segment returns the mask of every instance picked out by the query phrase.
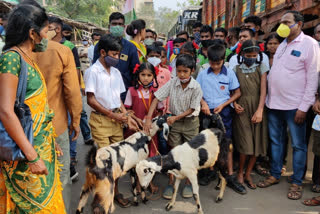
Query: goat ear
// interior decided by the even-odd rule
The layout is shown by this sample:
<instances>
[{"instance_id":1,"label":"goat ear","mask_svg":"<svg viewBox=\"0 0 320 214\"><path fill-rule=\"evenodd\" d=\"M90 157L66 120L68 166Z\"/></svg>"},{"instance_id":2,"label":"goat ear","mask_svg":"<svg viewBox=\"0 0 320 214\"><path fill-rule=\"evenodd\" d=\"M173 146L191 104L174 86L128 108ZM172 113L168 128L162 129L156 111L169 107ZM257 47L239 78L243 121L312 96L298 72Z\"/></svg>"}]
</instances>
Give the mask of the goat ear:
<instances>
[{"instance_id":1,"label":"goat ear","mask_svg":"<svg viewBox=\"0 0 320 214\"><path fill-rule=\"evenodd\" d=\"M163 136L166 141L168 141L169 131L169 127L167 123L164 123L163 126Z\"/></svg>"}]
</instances>

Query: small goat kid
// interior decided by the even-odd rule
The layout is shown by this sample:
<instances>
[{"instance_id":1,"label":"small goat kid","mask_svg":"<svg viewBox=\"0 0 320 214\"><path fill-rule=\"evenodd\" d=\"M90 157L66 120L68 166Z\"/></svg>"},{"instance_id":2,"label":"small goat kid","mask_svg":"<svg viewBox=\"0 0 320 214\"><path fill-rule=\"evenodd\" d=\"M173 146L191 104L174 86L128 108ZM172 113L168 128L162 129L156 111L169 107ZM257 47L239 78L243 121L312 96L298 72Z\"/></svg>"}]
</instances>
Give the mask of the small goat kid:
<instances>
[{"instance_id":1,"label":"small goat kid","mask_svg":"<svg viewBox=\"0 0 320 214\"><path fill-rule=\"evenodd\" d=\"M151 137L155 135L159 129L163 128L163 133L166 139L169 133L169 127L166 121L167 117L161 116L163 117L157 117L152 120L152 126L150 131L150 135L146 135L143 131L134 134L122 141L113 144L109 146L98 149L94 145L87 155L86 181L82 188L77 213L82 213L90 192L94 190L94 199L92 204L93 212L96 214L112 213L114 210L114 184L117 179L127 173L130 169L130 173L134 198L134 203L137 204L137 198L136 179L135 166L138 162L147 158L149 154L148 143L151 139ZM144 191L142 194L142 198L145 203L146 199Z\"/></svg>"},{"instance_id":2,"label":"small goat kid","mask_svg":"<svg viewBox=\"0 0 320 214\"><path fill-rule=\"evenodd\" d=\"M223 123L221 121L222 125L220 129L216 128L204 130L190 141L176 147L169 152L168 155L163 156L156 156L139 162L136 167L136 171L142 188L146 189L156 172L167 173L173 174L176 178L172 200L166 205L166 210L170 210L175 204L177 192L181 180L187 177L191 181L195 201L197 202L198 213L203 213L200 202L198 181L197 178L197 173L199 169L207 168L215 165L216 161L217 161L216 167L220 170L219 176L222 182L221 183L220 193L216 199L216 203L222 201L222 200L226 185L225 177L227 176L226 171L226 166L227 154L229 149L229 145L224 136L225 135Z\"/></svg>"}]
</instances>

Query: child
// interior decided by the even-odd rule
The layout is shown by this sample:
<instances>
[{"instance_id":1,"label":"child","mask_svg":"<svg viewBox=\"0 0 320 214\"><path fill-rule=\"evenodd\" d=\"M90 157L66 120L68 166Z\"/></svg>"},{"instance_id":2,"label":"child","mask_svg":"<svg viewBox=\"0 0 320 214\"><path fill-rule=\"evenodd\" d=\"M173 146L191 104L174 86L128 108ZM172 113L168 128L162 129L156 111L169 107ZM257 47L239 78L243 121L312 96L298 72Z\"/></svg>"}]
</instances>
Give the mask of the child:
<instances>
[{"instance_id":1,"label":"child","mask_svg":"<svg viewBox=\"0 0 320 214\"><path fill-rule=\"evenodd\" d=\"M170 65L172 68L172 73L171 75L173 79L176 75L175 68L176 70L176 58L180 53L180 49L183 44L187 42L187 40L183 38L176 38L175 40L174 38L173 45L173 52L171 56L170 57Z\"/></svg>"},{"instance_id":2,"label":"child","mask_svg":"<svg viewBox=\"0 0 320 214\"><path fill-rule=\"evenodd\" d=\"M125 108L133 110L137 119L142 127L142 121L145 120L146 116L148 113L151 103L154 98L154 93L158 87L158 84L156 76L158 69L148 62L147 62L140 65L136 65L134 72L134 87L130 87L127 93L125 103ZM153 157L153 156L157 155L158 148L158 144L157 135L152 138L152 141L149 145L149 157ZM158 193L158 187L154 186L152 182L150 183L151 193ZM153 113L152 118L157 116L157 111ZM162 109L162 103L159 103L158 109Z\"/></svg>"},{"instance_id":3,"label":"child","mask_svg":"<svg viewBox=\"0 0 320 214\"><path fill-rule=\"evenodd\" d=\"M264 156L266 155L268 138L267 127L267 122L265 118L265 113L264 108L266 96L267 73L268 69L262 62L262 54L257 42L254 40L248 40L243 43L239 54L238 55L238 64L234 69L234 70L240 83L241 96L234 104L235 110L237 114L234 116L233 127L235 138L234 138L236 147L240 154L240 159L238 176L238 180L241 184L245 183L249 189L256 189L256 185L254 184L250 175L256 161L256 157L260 155ZM249 161L244 176L244 169L247 157L249 157ZM259 54L260 56L260 61L256 61ZM243 60L239 60L241 55Z\"/></svg>"},{"instance_id":4,"label":"child","mask_svg":"<svg viewBox=\"0 0 320 214\"><path fill-rule=\"evenodd\" d=\"M98 60L89 68L85 74L85 84L86 86L85 91L87 95L87 103L93 110L90 117L90 125L93 139L99 148L104 147L116 142L123 140L123 133L122 124L127 122L130 128L136 130L138 127L136 123L132 119L132 118L126 115L127 112L120 98L121 93L125 92L125 88L120 71L114 67L118 63L120 51L122 47L118 40L114 37L110 35L104 35L101 39L98 45L100 56ZM115 199L121 207L126 207L130 206L130 201L124 198L118 191L118 182L116 182L115 189Z\"/></svg>"},{"instance_id":5,"label":"child","mask_svg":"<svg viewBox=\"0 0 320 214\"><path fill-rule=\"evenodd\" d=\"M200 84L203 91L203 98L201 101L201 109L204 114L208 115L212 113L220 114L226 128L226 137L232 139L232 114L233 110L230 104L239 98L241 94L240 90L240 86L236 76L232 70L228 70L224 65L225 53L225 45L217 43L209 47L208 51L208 55L210 66L207 70L200 72L197 78L197 80ZM228 158L228 172L229 176L226 178L229 186L238 193L242 194L246 193L245 187L239 183L237 181L232 175L233 173L232 156L232 151L229 151Z\"/></svg>"},{"instance_id":6,"label":"child","mask_svg":"<svg viewBox=\"0 0 320 214\"><path fill-rule=\"evenodd\" d=\"M161 55L160 60L161 58L160 68L164 68L170 71L171 72L172 72L172 68L169 64L168 66L167 64L166 49L164 47L160 47L161 53Z\"/></svg>"},{"instance_id":7,"label":"child","mask_svg":"<svg viewBox=\"0 0 320 214\"><path fill-rule=\"evenodd\" d=\"M169 109L172 114L167 120L167 123L172 126L169 134L168 143L172 148L185 142L189 141L198 134L199 124L199 120L197 116L193 116L192 114L196 109L200 107L200 101L202 97L202 92L200 86L191 76L195 69L195 63L193 57L185 54L177 56L176 65L177 76L168 82L155 93L155 98L152 103L150 109L146 118L146 122L144 128L145 132L149 132L151 125L151 118L159 101L162 101L169 97ZM169 184L164 191L163 197L171 200L173 192L173 184L174 178L171 174L170 177ZM189 181L187 181L182 193L183 197L188 198L193 196L192 188Z\"/></svg>"},{"instance_id":8,"label":"child","mask_svg":"<svg viewBox=\"0 0 320 214\"><path fill-rule=\"evenodd\" d=\"M165 55L165 49L155 43L155 44L152 45L147 47L147 58L148 62L149 62L158 68L157 80L160 88L168 82L171 78L171 74L169 70L160 66L161 60L160 58L162 53ZM163 155L167 153L168 152L168 148L166 140L163 137L163 132L159 132L158 135L159 139L159 143L158 148L159 146L159 152ZM169 108L169 98L168 98L162 102L163 106L164 106L163 110L163 114L170 113Z\"/></svg>"}]
</instances>

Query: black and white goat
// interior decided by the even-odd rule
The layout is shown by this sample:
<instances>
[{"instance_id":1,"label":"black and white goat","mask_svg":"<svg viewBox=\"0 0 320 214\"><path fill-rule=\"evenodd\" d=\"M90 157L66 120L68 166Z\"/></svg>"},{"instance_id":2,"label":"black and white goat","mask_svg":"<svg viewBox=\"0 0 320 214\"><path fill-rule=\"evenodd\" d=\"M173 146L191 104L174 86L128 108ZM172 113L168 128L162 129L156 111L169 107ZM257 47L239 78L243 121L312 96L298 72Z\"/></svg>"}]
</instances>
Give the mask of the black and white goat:
<instances>
[{"instance_id":1,"label":"black and white goat","mask_svg":"<svg viewBox=\"0 0 320 214\"><path fill-rule=\"evenodd\" d=\"M221 180L221 185L220 192L216 199L216 203L222 200L226 185L225 177L227 176L227 156L229 149L229 143L224 141L228 140L223 136L225 135L223 123L219 115L216 115L217 119L220 120L219 124L222 124L221 128L215 128L203 130L200 134L193 138L191 141L175 147L165 156L156 156L139 162L136 167L136 171L142 188L147 188L149 184L156 172L167 173L173 174L176 178L172 200L166 205L166 210L170 210L174 206L179 185L182 179L187 178L191 181L194 198L197 204L198 213L203 213L203 211L200 203L198 179L197 178L197 173L199 169L207 168L216 165L214 166L220 170L219 176Z\"/></svg>"},{"instance_id":2,"label":"black and white goat","mask_svg":"<svg viewBox=\"0 0 320 214\"><path fill-rule=\"evenodd\" d=\"M152 120L152 125L150 131L150 135L146 135L143 131L134 134L124 140L99 149L94 145L87 155L86 181L82 188L79 204L77 209L77 213L82 213L90 192L94 190L94 199L92 205L93 210L95 214L112 213L115 209L113 204L114 198L114 185L116 180L120 177L124 175L130 170L130 173L134 198L134 203L137 204L137 196L135 167L138 162L147 158L149 154L148 143L151 139L151 137L155 135L159 129L163 129L163 133L166 139L169 133L169 127L166 121L167 117L161 116L163 117L157 117ZM146 201L145 193L143 191L142 196L143 201Z\"/></svg>"}]
</instances>

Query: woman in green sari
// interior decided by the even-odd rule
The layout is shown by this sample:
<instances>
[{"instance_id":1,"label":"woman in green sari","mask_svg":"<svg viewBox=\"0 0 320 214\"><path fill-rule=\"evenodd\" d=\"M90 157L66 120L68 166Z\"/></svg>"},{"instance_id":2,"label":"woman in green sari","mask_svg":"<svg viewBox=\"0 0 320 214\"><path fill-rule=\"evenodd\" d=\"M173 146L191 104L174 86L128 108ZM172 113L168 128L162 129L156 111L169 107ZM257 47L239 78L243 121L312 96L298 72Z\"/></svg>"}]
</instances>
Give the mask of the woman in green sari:
<instances>
[{"instance_id":1,"label":"woman in green sari","mask_svg":"<svg viewBox=\"0 0 320 214\"><path fill-rule=\"evenodd\" d=\"M58 172L58 164L56 154L54 138L54 132L52 124L53 112L48 108L47 95L47 91L44 79L33 59L33 52L46 51L48 26L48 18L44 9L28 5L19 5L13 11L9 18L6 33L6 38L4 50L8 50L1 56L0 63L0 119L9 135L17 144L25 155L27 160L25 161L0 161L0 214L27 213L33 214L46 213L65 213L64 203L62 197L62 190ZM21 70L21 62L22 58L27 64L27 71L28 73L25 103L29 106L33 120L33 130L34 134L33 145L29 142L14 111L14 106L19 77Z\"/></svg>"}]
</instances>

